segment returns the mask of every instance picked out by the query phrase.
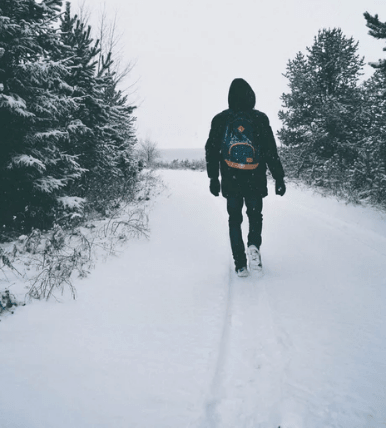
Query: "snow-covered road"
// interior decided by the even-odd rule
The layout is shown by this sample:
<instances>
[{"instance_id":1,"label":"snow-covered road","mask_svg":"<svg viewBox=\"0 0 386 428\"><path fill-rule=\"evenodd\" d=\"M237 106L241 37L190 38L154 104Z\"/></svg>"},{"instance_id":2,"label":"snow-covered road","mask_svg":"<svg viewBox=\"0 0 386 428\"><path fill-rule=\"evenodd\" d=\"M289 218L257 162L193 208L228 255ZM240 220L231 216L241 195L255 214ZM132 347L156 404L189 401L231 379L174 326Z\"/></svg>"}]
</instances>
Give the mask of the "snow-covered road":
<instances>
[{"instance_id":1,"label":"snow-covered road","mask_svg":"<svg viewBox=\"0 0 386 428\"><path fill-rule=\"evenodd\" d=\"M0 323L0 428L183 428L378 428L386 425L386 216L367 208L354 207L290 186L283 199L271 193L264 201L263 255L264 277L237 278L233 271L228 238L225 199L210 196L205 173L189 171L163 171L161 175L168 186L150 214L151 240L131 241L122 255L98 266L88 279L77 282L78 300L73 302L36 302L21 309Z\"/></svg>"}]
</instances>

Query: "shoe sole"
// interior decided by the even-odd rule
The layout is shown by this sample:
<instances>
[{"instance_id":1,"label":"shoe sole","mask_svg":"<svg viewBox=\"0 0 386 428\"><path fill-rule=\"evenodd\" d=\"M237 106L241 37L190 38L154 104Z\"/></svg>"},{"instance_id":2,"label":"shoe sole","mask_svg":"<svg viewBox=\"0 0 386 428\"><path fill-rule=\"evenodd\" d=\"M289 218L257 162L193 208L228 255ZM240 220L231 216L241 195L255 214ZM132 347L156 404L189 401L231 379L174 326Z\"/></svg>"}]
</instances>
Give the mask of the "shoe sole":
<instances>
[{"instance_id":1,"label":"shoe sole","mask_svg":"<svg viewBox=\"0 0 386 428\"><path fill-rule=\"evenodd\" d=\"M251 253L248 252L248 261L249 267L251 270L260 271L262 270L262 265L258 263L260 262L254 261L252 260L252 256Z\"/></svg>"},{"instance_id":2,"label":"shoe sole","mask_svg":"<svg viewBox=\"0 0 386 428\"><path fill-rule=\"evenodd\" d=\"M247 270L245 271L244 272L239 274L238 272L237 275L239 277L247 277L249 276L249 272Z\"/></svg>"},{"instance_id":3,"label":"shoe sole","mask_svg":"<svg viewBox=\"0 0 386 428\"><path fill-rule=\"evenodd\" d=\"M262 266L257 264L249 263L249 266L251 270L258 271L262 271Z\"/></svg>"}]
</instances>

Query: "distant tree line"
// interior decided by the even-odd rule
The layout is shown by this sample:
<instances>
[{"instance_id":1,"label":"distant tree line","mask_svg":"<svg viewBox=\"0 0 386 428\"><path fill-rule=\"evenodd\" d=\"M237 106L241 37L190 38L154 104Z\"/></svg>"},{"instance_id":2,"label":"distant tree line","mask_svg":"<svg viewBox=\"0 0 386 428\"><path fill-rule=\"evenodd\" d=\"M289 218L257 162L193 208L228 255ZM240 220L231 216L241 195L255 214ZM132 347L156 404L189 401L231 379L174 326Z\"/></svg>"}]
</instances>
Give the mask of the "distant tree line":
<instances>
[{"instance_id":1,"label":"distant tree line","mask_svg":"<svg viewBox=\"0 0 386 428\"><path fill-rule=\"evenodd\" d=\"M193 160L185 159L174 159L170 161L159 160L153 163L154 168L165 169L188 169L198 171L206 171L206 163L204 158L202 159Z\"/></svg>"},{"instance_id":2,"label":"distant tree line","mask_svg":"<svg viewBox=\"0 0 386 428\"><path fill-rule=\"evenodd\" d=\"M111 51L103 54L98 40L92 39L90 26L71 13L70 2L66 3L64 11L62 0L0 0L0 241L13 232L27 232L33 228L46 229L55 222L73 219L82 214L84 210L102 210L118 196L132 192L135 186L138 164L134 155L135 136L133 111L135 107L129 104L127 97L116 87L120 78L112 66L114 57Z\"/></svg>"},{"instance_id":3,"label":"distant tree line","mask_svg":"<svg viewBox=\"0 0 386 428\"><path fill-rule=\"evenodd\" d=\"M278 113L283 125L278 134L282 146L280 150L287 174L291 177L300 179L311 185L323 187L354 201L366 200L374 204L386 206L386 58L372 65L375 70L372 76L364 81L359 81L363 73L364 59L358 56L358 43L352 38L347 38L340 29L322 29L314 39L314 44L303 53L299 52L294 59L289 61L284 76L288 79L290 92L281 96L283 109ZM386 39L386 23L379 21L378 16L364 13L369 34L378 39Z\"/></svg>"}]
</instances>

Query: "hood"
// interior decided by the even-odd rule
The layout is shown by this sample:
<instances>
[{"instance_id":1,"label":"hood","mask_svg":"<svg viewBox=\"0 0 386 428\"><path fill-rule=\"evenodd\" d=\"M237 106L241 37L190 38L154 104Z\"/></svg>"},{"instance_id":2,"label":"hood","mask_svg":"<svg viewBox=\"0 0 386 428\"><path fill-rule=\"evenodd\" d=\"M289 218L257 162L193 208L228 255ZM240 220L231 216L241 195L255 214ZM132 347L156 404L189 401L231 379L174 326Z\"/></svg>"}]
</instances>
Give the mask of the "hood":
<instances>
[{"instance_id":1,"label":"hood","mask_svg":"<svg viewBox=\"0 0 386 428\"><path fill-rule=\"evenodd\" d=\"M235 110L244 110L253 109L256 101L254 92L249 84L242 78L238 78L233 80L230 87L228 96L228 100L229 108Z\"/></svg>"}]
</instances>

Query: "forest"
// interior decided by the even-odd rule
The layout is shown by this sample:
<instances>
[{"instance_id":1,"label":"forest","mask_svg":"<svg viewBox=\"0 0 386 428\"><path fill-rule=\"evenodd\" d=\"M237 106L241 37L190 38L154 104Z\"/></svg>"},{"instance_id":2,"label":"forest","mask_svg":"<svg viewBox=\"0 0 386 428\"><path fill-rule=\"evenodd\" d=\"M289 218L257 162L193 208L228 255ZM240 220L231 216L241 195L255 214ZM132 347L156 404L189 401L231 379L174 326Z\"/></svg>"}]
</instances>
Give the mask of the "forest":
<instances>
[{"instance_id":1,"label":"forest","mask_svg":"<svg viewBox=\"0 0 386 428\"><path fill-rule=\"evenodd\" d=\"M289 61L284 75L288 80L289 92L282 95L282 110L278 113L283 126L277 134L282 145L280 151L287 176L304 182L311 186L328 191L354 203L367 203L385 208L386 204L386 58L370 65L375 69L373 75L367 80L362 79L365 60L358 55L358 43L352 38L347 38L339 28L319 30L312 46L307 48L305 53L299 52L294 59ZM366 12L364 16L370 35L377 39L386 39L386 23L380 21L377 15L373 16Z\"/></svg>"},{"instance_id":2,"label":"forest","mask_svg":"<svg viewBox=\"0 0 386 428\"><path fill-rule=\"evenodd\" d=\"M0 242L13 239L22 233L30 233L32 229L46 230L56 225L70 227L84 220L90 212L105 213L123 196L131 199L137 190L138 173L141 167L136 150L135 109L119 86L120 76L114 67L114 51L102 47L100 39L94 39L91 27L82 19L72 13L70 3L63 4L62 0L0 0L0 226ZM345 36L339 28L319 30L313 45L289 61L284 75L288 80L289 92L282 95L282 110L278 113L283 126L277 134L287 179L301 180L311 186L325 189L353 202L366 202L386 208L386 59L373 64L374 73L367 81L361 78L366 60L358 55L358 42ZM386 24L366 12L364 22L373 38L386 39Z\"/></svg>"},{"instance_id":3,"label":"forest","mask_svg":"<svg viewBox=\"0 0 386 428\"><path fill-rule=\"evenodd\" d=\"M145 64L173 64L170 68L142 67L160 79L153 85L144 78L139 88L161 104L170 116L147 115L157 138L140 138L145 110L141 101L133 102L136 80L102 24L63 0L0 0L0 382L0 428L130 428L231 428L240 427L281 428L386 427L386 253L386 56L382 49L367 73L366 58L360 55L358 42L338 28L313 27L314 19L323 7L323 25L339 8L347 22L352 19L354 7L343 2L260 2L120 1L126 31L148 39L144 46L126 38L124 56L130 60L134 48L163 59ZM284 197L276 196L273 180L268 183L269 195L264 201L262 271L250 269L248 277L238 277L232 262L226 199L211 195L204 158L164 161L157 144L173 143L172 134L182 147L196 142L176 119L187 119L196 127L206 108L202 102L196 109L188 96L209 84L220 89L218 105L227 104L220 76L225 67L209 68L218 59L212 49L246 40L245 5L251 22L264 19L269 30L260 33L276 42L251 59L252 71L243 55L226 50L225 66L231 58L258 78L260 66L289 84L270 98L282 101L275 110L281 121L276 138L288 188ZM386 23L356 5L356 14L371 43L386 42ZM280 68L274 66L275 49L289 33L307 33L307 39L290 52L285 48ZM251 226L243 210L241 236L261 231L261 217ZM189 63L188 53L205 68L174 68L177 61ZM267 41L250 37L246 44L250 52ZM174 62L170 54L172 41L177 39ZM157 90L168 74L164 93ZM210 56L210 64L203 60L203 48ZM187 85L177 85L181 73ZM168 127L164 134L157 126L161 123ZM100 1L92 0L94 14ZM172 96L180 91L183 102ZM166 93L173 103L164 103ZM113 12L113 0L106 7ZM174 30L184 28L185 36Z\"/></svg>"},{"instance_id":4,"label":"forest","mask_svg":"<svg viewBox=\"0 0 386 428\"><path fill-rule=\"evenodd\" d=\"M0 201L0 242L10 239L19 233L29 233L32 229L47 230L54 224L69 226L84 219L90 211L105 213L107 208L123 195L129 197L134 190L139 167L133 149L136 144L134 106L129 103L127 97L118 87L120 76L113 67L114 53L101 47L100 39L93 40L91 27L71 12L71 4L67 2L64 9L62 0L47 0L40 2L28 0L0 0Z\"/></svg>"}]
</instances>

